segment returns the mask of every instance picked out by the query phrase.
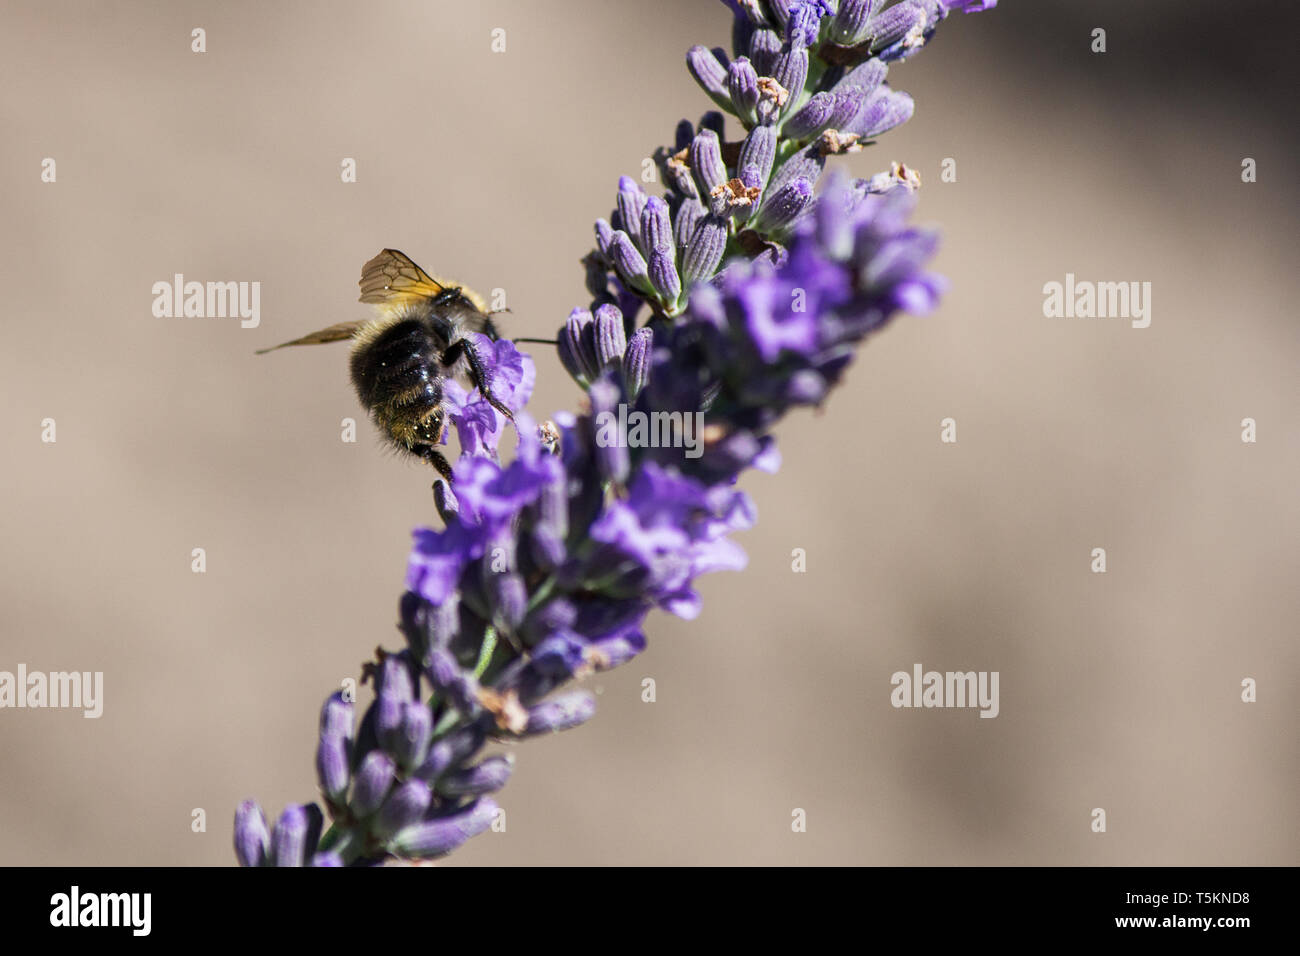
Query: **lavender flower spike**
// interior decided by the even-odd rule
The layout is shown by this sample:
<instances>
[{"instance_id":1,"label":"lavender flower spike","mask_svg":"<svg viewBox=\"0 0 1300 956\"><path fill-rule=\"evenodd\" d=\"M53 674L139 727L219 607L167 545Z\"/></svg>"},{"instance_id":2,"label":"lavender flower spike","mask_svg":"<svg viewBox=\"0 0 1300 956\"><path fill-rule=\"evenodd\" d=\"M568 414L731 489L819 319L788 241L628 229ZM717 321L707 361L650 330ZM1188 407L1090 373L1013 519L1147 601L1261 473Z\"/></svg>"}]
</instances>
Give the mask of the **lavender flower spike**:
<instances>
[{"instance_id":1,"label":"lavender flower spike","mask_svg":"<svg viewBox=\"0 0 1300 956\"><path fill-rule=\"evenodd\" d=\"M241 803L235 819L235 857L245 866L358 866L442 856L493 825L500 810L489 796L507 784L514 759L482 752L491 741L517 741L578 726L595 713L595 697L573 683L633 659L646 647L645 620L654 607L688 619L701 613L700 575L745 567L745 553L732 537L755 523L755 508L739 484L746 469L777 470L774 428L789 411L827 401L862 343L901 312L931 310L944 286L926 270L938 239L909 223L919 179L904 165L863 181L837 175L816 190L829 157L910 118L912 99L885 86L886 61L915 55L950 11L988 9L993 0L839 0L731 0L733 55L694 46L687 64L714 104L737 115L744 132L727 139L721 113L682 123L656 156L667 193L652 197L631 177L622 177L610 219L595 221L595 248L582 260L589 303L572 311L557 334L559 361L587 395L581 413L560 411L538 425L525 410L537 372L508 339L474 338L493 391L515 419L513 458L502 455L506 417L474 391L448 379L444 398L460 450L451 478L434 485L438 526L415 529L399 611L400 650L379 649L362 674L375 683L375 699L358 720L340 693L327 699L320 715L316 767L330 828L317 804L287 806L272 829L257 803ZM702 423L695 443L632 441L631 411Z\"/></svg>"}]
</instances>

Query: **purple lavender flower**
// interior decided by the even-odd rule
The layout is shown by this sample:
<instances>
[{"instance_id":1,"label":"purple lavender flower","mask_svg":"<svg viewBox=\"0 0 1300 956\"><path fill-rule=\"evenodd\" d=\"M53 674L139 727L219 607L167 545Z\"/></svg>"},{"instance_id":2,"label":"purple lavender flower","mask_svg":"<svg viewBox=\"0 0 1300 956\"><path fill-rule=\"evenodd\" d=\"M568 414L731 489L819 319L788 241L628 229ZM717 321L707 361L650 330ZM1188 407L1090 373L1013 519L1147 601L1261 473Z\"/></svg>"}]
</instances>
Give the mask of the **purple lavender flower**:
<instances>
[{"instance_id":1,"label":"purple lavender flower","mask_svg":"<svg viewBox=\"0 0 1300 956\"><path fill-rule=\"evenodd\" d=\"M926 271L937 237L908 224L920 179L901 164L868 180L833 179L816 190L829 155L853 149L912 116L912 100L886 83L887 63L917 53L949 12L989 9L996 0L726 0L734 13L733 54L697 46L687 52L688 69L716 106L732 114L742 129L731 141L721 112L679 124L671 145L655 153L668 193L652 197L631 177L620 178L612 212L595 223L595 247L583 261L590 306L573 310L556 339L565 371L587 392L588 411L557 414L539 428L524 411L537 374L530 358L508 341L477 340L492 393L512 411L518 440L513 459L501 460L505 419L478 391L448 382L447 408L461 448L450 485L440 479L433 494L443 527L416 529L398 615L405 648L380 652L364 673L376 696L358 723L351 700L336 692L321 710L316 767L330 828L316 804L287 806L272 828L258 805L246 801L236 812L235 851L241 866L339 866L438 857L492 826L500 810L491 797L512 775L514 755L483 755L488 741L513 741L575 727L595 714L595 697L570 682L629 661L645 648L644 620L654 606L688 619L701 611L696 582L703 573L744 568L746 555L730 536L754 525L754 505L736 483L746 468L775 471L780 462L771 429L788 410L824 402L865 338L901 311L926 313L941 293L941 281ZM632 412L680 428L679 441L638 441ZM686 443L685 422L702 425Z\"/></svg>"}]
</instances>

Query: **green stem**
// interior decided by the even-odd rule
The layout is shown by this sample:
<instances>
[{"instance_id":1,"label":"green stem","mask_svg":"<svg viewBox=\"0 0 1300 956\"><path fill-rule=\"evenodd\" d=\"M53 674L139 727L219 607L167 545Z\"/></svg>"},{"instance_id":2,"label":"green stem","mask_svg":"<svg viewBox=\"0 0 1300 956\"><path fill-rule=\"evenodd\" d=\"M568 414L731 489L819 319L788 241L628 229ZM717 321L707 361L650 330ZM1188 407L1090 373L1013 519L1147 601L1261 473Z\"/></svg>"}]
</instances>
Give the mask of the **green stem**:
<instances>
[{"instance_id":1,"label":"green stem","mask_svg":"<svg viewBox=\"0 0 1300 956\"><path fill-rule=\"evenodd\" d=\"M488 625L485 630L483 643L480 649L479 657L473 673L476 679L480 678L486 669L497 644L497 634L494 626Z\"/></svg>"}]
</instances>

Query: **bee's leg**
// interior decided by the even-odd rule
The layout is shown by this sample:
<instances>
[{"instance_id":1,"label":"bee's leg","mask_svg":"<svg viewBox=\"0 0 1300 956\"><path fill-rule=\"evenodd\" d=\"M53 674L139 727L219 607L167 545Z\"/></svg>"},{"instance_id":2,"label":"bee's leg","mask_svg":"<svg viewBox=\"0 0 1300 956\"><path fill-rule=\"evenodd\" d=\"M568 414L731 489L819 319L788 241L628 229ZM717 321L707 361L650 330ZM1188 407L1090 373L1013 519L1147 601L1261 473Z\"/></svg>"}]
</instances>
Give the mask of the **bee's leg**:
<instances>
[{"instance_id":1,"label":"bee's leg","mask_svg":"<svg viewBox=\"0 0 1300 956\"><path fill-rule=\"evenodd\" d=\"M445 352L443 358L443 366L450 367L463 355L467 360L470 378L475 386L493 408L500 412L510 421L514 421L513 414L491 391L491 375L480 359L477 347L467 339L460 339L453 343Z\"/></svg>"},{"instance_id":2,"label":"bee's leg","mask_svg":"<svg viewBox=\"0 0 1300 956\"><path fill-rule=\"evenodd\" d=\"M451 466L444 455L431 445L423 444L413 447L413 452L433 466L449 485L453 482Z\"/></svg>"},{"instance_id":3,"label":"bee's leg","mask_svg":"<svg viewBox=\"0 0 1300 956\"><path fill-rule=\"evenodd\" d=\"M496 326L488 316L485 316L482 320L483 327L481 331L493 341L497 341L500 337L500 333ZM496 311L509 312L508 308L501 310L496 310L488 315L496 314Z\"/></svg>"}]
</instances>

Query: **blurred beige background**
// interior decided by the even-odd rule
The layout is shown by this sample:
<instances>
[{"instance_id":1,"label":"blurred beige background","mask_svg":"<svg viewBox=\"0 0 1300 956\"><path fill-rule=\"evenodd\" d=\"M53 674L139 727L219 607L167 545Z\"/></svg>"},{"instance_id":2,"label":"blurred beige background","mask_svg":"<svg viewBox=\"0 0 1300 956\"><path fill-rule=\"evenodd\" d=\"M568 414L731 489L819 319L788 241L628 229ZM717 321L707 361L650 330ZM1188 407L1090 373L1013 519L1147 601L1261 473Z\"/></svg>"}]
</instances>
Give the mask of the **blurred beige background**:
<instances>
[{"instance_id":1,"label":"blurred beige background","mask_svg":"<svg viewBox=\"0 0 1300 956\"><path fill-rule=\"evenodd\" d=\"M923 172L920 217L943 229L939 266L953 285L937 315L902 319L868 346L823 415L799 415L782 425L783 471L746 479L760 512L746 572L703 580L706 612L694 623L653 615L645 656L594 682L601 713L581 730L519 746L505 833L476 837L451 864L1297 864L1298 465L1294 119L1276 93L1275 30L1235 32L1229 56L1207 31L1219 4L1106 2L1082 13L1023 4L946 22L930 49L890 73L918 101L915 119L848 163L861 176L901 159ZM340 419L358 417L341 345L254 358L252 350L364 312L355 301L360 264L386 245L481 289L506 288L515 335L547 335L584 296L581 267L593 220L611 209L617 179L709 105L682 67L689 44L729 45L729 15L720 3L581 3L6 4L0 16L4 321L0 669L105 671L105 712L96 722L67 711L0 711L0 864L231 864L231 813L249 795L269 808L315 797L314 740L319 702L393 631L411 526L432 521L428 473L382 452L368 423L356 445L339 441ZM889 676L920 661L927 669L1000 671L1002 714L891 708ZM180 271L191 279L261 281L262 327L244 331L235 319L154 319L151 285ZM1083 279L1153 282L1153 324L1042 317L1042 286L1070 272ZM553 356L539 350L538 415L578 401ZM1110 53L1089 54L1088 32L1108 26ZM940 444L939 420L952 416L960 441ZM1107 548L1108 573L1089 572L1092 548ZM1259 183L1239 181L1245 156L1259 161ZM1240 442L1242 418L1258 420L1258 444ZM1259 681L1258 703L1239 701L1242 678ZM357 159L359 182L340 183L342 158ZM1091 808L1107 809L1108 833L1090 832ZM207 574L190 573L192 548L207 549ZM207 30L207 53L190 53L191 28ZM506 28L507 52L489 52L491 28ZM57 159L57 184L40 182L42 158ZM942 158L957 159L957 183L939 181ZM791 809L807 810L808 833L791 833ZM808 573L790 572L794 547L807 549ZM57 420L57 444L40 442L45 417ZM658 702L640 702L644 677L657 681ZM207 811L207 833L191 833L192 809Z\"/></svg>"}]
</instances>

